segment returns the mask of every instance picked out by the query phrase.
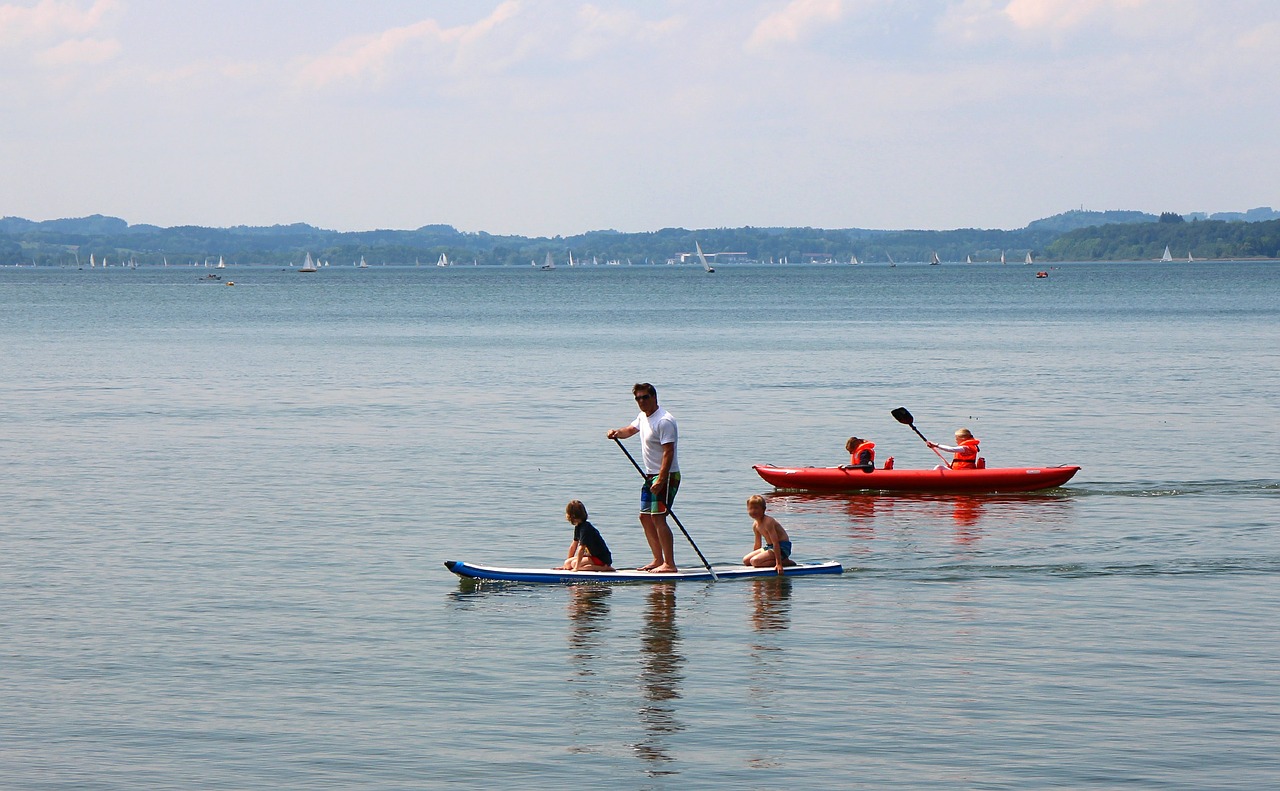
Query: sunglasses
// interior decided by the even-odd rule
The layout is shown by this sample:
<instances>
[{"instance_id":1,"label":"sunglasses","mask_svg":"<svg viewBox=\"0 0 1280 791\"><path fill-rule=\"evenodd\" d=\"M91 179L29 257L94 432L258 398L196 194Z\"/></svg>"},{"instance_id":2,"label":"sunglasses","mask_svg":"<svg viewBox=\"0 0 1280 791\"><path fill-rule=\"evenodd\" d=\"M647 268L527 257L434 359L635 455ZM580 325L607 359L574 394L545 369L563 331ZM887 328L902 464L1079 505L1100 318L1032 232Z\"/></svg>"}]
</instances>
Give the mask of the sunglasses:
<instances>
[{"instance_id":1,"label":"sunglasses","mask_svg":"<svg viewBox=\"0 0 1280 791\"><path fill-rule=\"evenodd\" d=\"M638 394L634 396L635 400L640 401L648 400L654 397L650 394Z\"/></svg>"}]
</instances>

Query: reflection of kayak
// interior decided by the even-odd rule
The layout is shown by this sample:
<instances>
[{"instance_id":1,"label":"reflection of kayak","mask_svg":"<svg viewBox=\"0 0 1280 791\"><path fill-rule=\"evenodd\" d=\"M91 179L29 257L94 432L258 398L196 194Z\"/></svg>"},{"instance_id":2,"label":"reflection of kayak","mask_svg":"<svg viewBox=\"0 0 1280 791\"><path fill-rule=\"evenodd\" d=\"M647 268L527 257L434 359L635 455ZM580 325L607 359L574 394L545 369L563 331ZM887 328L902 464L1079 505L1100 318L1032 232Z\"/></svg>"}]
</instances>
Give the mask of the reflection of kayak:
<instances>
[{"instance_id":1,"label":"reflection of kayak","mask_svg":"<svg viewBox=\"0 0 1280 791\"><path fill-rule=\"evenodd\" d=\"M462 577L475 579L558 584L588 582L657 582L687 580L712 580L712 575L703 567L693 567L673 573L655 573L625 570L613 572L597 572L557 570L546 568L523 568L486 566L450 560L443 563L449 570ZM714 567L718 578L777 577L775 570L772 566L762 568L734 565ZM785 577L819 574L839 574L843 572L842 565L834 560L821 563L799 564L785 568Z\"/></svg>"},{"instance_id":2,"label":"reflection of kayak","mask_svg":"<svg viewBox=\"0 0 1280 791\"><path fill-rule=\"evenodd\" d=\"M835 467L807 467L795 468L757 465L753 468L767 482L779 489L828 492L870 490L914 492L966 492L971 493L1032 491L1060 486L1073 477L1080 467L1070 466L1027 468L985 468L956 470L946 469L877 469L871 472Z\"/></svg>"}]
</instances>

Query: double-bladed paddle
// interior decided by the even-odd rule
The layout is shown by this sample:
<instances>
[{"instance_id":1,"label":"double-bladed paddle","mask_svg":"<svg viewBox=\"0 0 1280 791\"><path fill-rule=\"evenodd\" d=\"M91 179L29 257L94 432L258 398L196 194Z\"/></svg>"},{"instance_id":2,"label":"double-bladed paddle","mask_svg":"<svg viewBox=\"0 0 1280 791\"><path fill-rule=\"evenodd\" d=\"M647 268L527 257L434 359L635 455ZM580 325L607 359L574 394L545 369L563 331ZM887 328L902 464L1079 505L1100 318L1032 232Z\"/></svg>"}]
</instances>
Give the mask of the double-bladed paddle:
<instances>
[{"instance_id":1,"label":"double-bladed paddle","mask_svg":"<svg viewBox=\"0 0 1280 791\"><path fill-rule=\"evenodd\" d=\"M915 427L913 417L909 411L904 407L900 407L891 411L892 416L899 422L910 427L926 444L936 454L941 458L948 468L952 466L938 450L932 447L926 437Z\"/></svg>"},{"instance_id":2,"label":"double-bladed paddle","mask_svg":"<svg viewBox=\"0 0 1280 791\"><path fill-rule=\"evenodd\" d=\"M688 532L678 518L671 509L669 505L666 505L667 513L673 519L700 559L704 566L712 576L713 581L719 581L716 573L699 549ZM648 477L619 439L615 437L614 440L627 457L635 469L644 477Z\"/></svg>"}]
</instances>

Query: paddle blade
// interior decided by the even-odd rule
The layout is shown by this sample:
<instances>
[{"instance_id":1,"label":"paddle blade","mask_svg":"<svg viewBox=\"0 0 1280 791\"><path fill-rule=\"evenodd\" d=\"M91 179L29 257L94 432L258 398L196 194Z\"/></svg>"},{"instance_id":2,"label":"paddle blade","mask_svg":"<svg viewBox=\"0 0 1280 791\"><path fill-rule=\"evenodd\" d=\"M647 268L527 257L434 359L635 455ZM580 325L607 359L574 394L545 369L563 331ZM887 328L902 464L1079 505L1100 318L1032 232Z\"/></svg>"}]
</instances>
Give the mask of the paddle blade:
<instances>
[{"instance_id":1,"label":"paddle blade","mask_svg":"<svg viewBox=\"0 0 1280 791\"><path fill-rule=\"evenodd\" d=\"M909 411L904 407L899 407L891 411L892 416L899 422L906 425L913 425L914 422L913 417Z\"/></svg>"}]
</instances>

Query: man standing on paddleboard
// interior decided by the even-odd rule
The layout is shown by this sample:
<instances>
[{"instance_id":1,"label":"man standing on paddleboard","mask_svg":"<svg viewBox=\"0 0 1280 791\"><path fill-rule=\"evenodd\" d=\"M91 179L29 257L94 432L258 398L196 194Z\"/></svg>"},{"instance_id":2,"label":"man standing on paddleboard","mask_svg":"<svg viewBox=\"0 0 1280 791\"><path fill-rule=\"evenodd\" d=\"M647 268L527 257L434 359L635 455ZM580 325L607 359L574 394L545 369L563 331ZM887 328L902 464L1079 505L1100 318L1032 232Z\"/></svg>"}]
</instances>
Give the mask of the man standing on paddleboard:
<instances>
[{"instance_id":1,"label":"man standing on paddleboard","mask_svg":"<svg viewBox=\"0 0 1280 791\"><path fill-rule=\"evenodd\" d=\"M606 436L610 439L624 439L640 433L642 442L642 463L644 478L641 493L640 520L654 559L638 570L657 572L676 572L677 568L674 560L672 531L667 523L667 513L679 488L680 476L676 451L678 432L675 418L658 404L656 388L647 382L633 385L633 395L641 411L633 422L626 427L609 430Z\"/></svg>"}]
</instances>

